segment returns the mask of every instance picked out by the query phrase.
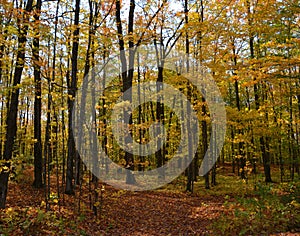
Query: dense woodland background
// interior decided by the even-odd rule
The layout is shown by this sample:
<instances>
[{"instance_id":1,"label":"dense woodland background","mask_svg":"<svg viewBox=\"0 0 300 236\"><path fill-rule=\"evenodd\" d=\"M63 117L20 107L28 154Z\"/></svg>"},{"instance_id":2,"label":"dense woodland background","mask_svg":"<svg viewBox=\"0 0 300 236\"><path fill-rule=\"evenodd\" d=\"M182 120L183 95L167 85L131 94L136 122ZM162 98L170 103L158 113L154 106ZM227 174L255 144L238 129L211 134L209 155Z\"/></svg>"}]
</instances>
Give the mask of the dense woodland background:
<instances>
[{"instance_id":1,"label":"dense woodland background","mask_svg":"<svg viewBox=\"0 0 300 236\"><path fill-rule=\"evenodd\" d=\"M1 209L0 232L8 235L23 234L32 235L58 233L62 235L154 235L249 234L296 231L300 228L299 170L300 156L300 2L296 0L232 0L216 1L196 0L172 1L132 0L128 1L110 0L105 1L89 0L82 1L18 0L9 1L1 0L0 9L0 135L0 205ZM93 101L97 111L94 118L95 128L100 145L114 162L132 170L148 170L161 166L171 159L178 146L180 134L180 123L171 108L160 103L150 102L141 105L133 112L131 120L134 139L141 144L149 142L148 128L154 121L162 121L167 131L167 142L160 151L146 157L135 156L121 149L112 134L111 125L108 120L117 98L132 85L150 81L169 83L187 96L196 111L200 122L199 143L194 160L182 175L161 190L139 193L117 190L103 183L89 171L81 160L75 144L72 128L72 112L77 89L82 85L83 79L98 63L108 61L109 55L120 53L122 71L102 97ZM201 73L201 68L206 67L218 85L225 103L227 116L226 140L217 163L204 178L196 175L211 138L211 125L210 112L204 98L191 83L177 74L164 69L164 62L173 50L188 54L187 60L180 64L192 73ZM141 66L132 67L138 59L123 53L123 49L131 49L143 45L151 45L156 49L157 70ZM194 215L183 223L167 216L173 211L179 216L188 209L187 215ZM127 176L127 184L134 184L134 176ZM100 162L101 171L106 171L110 166ZM137 205L129 210L123 204ZM122 220L115 218L127 212ZM149 217L149 221L139 222L144 217ZM154 206L149 210L143 202ZM150 224L158 220L162 225ZM157 217L159 211L164 217ZM161 206L162 201L169 206ZM143 229L142 224L149 225Z\"/></svg>"}]
</instances>

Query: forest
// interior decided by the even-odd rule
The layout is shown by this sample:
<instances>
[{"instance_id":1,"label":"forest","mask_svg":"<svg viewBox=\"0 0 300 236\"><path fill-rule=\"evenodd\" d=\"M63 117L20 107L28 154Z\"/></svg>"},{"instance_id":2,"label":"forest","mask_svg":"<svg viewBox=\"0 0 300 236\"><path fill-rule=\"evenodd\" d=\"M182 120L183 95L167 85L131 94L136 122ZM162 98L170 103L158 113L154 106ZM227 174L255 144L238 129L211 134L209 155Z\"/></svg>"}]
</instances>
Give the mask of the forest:
<instances>
[{"instance_id":1,"label":"forest","mask_svg":"<svg viewBox=\"0 0 300 236\"><path fill-rule=\"evenodd\" d=\"M0 0L0 235L212 235L300 235L300 0L111 0Z\"/></svg>"}]
</instances>

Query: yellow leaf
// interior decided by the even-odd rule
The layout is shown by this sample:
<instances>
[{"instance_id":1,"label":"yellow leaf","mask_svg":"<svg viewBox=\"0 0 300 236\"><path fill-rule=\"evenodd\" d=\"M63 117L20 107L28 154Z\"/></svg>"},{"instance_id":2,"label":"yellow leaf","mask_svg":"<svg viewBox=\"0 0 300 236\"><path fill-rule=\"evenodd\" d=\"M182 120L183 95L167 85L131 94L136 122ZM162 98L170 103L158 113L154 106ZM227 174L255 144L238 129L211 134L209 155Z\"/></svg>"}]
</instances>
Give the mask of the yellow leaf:
<instances>
[{"instance_id":1,"label":"yellow leaf","mask_svg":"<svg viewBox=\"0 0 300 236\"><path fill-rule=\"evenodd\" d=\"M7 211L8 213L13 211L14 210L10 207L6 209L8 210Z\"/></svg>"}]
</instances>

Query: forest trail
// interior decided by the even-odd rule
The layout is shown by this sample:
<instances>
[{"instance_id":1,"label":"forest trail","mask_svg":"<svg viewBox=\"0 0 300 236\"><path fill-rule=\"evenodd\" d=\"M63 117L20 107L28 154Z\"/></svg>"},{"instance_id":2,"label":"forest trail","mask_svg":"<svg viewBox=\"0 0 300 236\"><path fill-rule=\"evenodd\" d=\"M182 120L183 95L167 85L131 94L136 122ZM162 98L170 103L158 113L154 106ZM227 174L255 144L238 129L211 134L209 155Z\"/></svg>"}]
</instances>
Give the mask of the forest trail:
<instances>
[{"instance_id":1,"label":"forest trail","mask_svg":"<svg viewBox=\"0 0 300 236\"><path fill-rule=\"evenodd\" d=\"M223 203L225 198L213 196L201 196L193 195L176 191L162 190L139 192L134 192L115 189L106 185L103 194L102 208L98 207L98 215L96 218L89 209L89 197L84 188L81 195L81 213L78 215L78 199L74 201L72 197L64 194L64 200L59 208L57 203L51 203L51 209L57 216L61 216L67 220L76 222L76 226L81 228L90 235L176 235L210 235L208 227L224 210ZM23 181L18 183L11 182L9 185L9 192L7 202L7 208L11 207L21 211L26 208L33 209L39 208L45 210L41 199L44 199L44 189L39 190L32 187L30 181L31 171L25 171ZM35 230L51 233L51 227L41 226L41 230L35 227ZM83 215L84 212L84 220L77 222L78 217ZM72 229L65 227L66 232L72 232ZM53 187L52 191L57 191ZM62 192L60 198L63 199ZM40 235L37 231L35 235Z\"/></svg>"},{"instance_id":2,"label":"forest trail","mask_svg":"<svg viewBox=\"0 0 300 236\"><path fill-rule=\"evenodd\" d=\"M212 196L204 188L196 193L192 194L184 192L180 184L176 181L166 188L151 191L135 192L116 189L106 184L99 194L96 217L91 209L91 195L87 185L83 185L81 191L77 188L75 197L67 195L61 191L58 199L55 174L51 176L50 202L50 211L46 212L45 189L36 189L32 186L33 174L33 168L26 168L16 182L10 182L6 210L0 210L0 235L7 235L79 235L104 236L108 235L119 236L150 236L173 235L215 235L212 224L224 214L228 216L235 214L235 210L241 206L228 207L228 200L230 203L233 196L217 194ZM1 223L5 228L12 229L9 233L1 234ZM274 234L278 235L291 236L300 234L287 232ZM221 235L236 235L231 232L222 232ZM101 189L101 183L98 188Z\"/></svg>"},{"instance_id":3,"label":"forest trail","mask_svg":"<svg viewBox=\"0 0 300 236\"><path fill-rule=\"evenodd\" d=\"M105 205L106 210L105 214L109 216L108 218L113 219L116 227L111 229L111 234L114 235L209 235L209 231L206 227L224 210L222 206L223 199L215 197L202 197L192 196L182 193L176 193L159 191L157 192L127 192L123 195L109 200Z\"/></svg>"}]
</instances>

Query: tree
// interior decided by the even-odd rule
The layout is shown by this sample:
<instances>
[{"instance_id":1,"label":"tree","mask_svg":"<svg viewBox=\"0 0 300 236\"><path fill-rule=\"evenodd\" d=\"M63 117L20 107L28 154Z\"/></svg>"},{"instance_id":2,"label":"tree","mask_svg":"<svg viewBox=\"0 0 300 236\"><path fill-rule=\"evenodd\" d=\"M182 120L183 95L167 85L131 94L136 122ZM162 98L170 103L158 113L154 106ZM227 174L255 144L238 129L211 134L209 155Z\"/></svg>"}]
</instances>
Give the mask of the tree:
<instances>
[{"instance_id":1,"label":"tree","mask_svg":"<svg viewBox=\"0 0 300 236\"><path fill-rule=\"evenodd\" d=\"M73 42L71 60L72 68L71 73L71 77L70 81L67 81L68 89L68 113L69 111L68 118L68 147L67 166L66 187L65 192L68 194L74 194L73 178L74 178L73 168L74 164L73 165L74 159L77 163L76 167L78 175L76 177L77 183L79 180L79 158L78 154L76 150L73 131L72 122L74 100L77 88L77 70L79 38L79 24L80 4L80 0L76 0L75 4L74 21L74 26L75 28L73 32Z\"/></svg>"},{"instance_id":2,"label":"tree","mask_svg":"<svg viewBox=\"0 0 300 236\"><path fill-rule=\"evenodd\" d=\"M34 181L33 185L38 188L41 188L43 185L42 173L43 169L42 156L42 150L41 129L41 106L42 108L41 99L42 94L41 92L42 88L41 87L41 70L39 52L40 48L39 47L40 41L39 37L40 25L39 23L40 17L39 17L42 5L42 0L37 0L35 13L34 17L34 21L35 33L33 41L33 54L34 76L35 87L34 114L34 141L35 139L34 148Z\"/></svg>"},{"instance_id":3,"label":"tree","mask_svg":"<svg viewBox=\"0 0 300 236\"><path fill-rule=\"evenodd\" d=\"M127 96L123 97L124 101L132 102L132 96L129 90L132 86L133 73L134 69L134 60L135 54L133 38L134 17L135 5L135 1L133 0L130 1L130 6L128 18L128 28L129 42L128 40L129 48L129 60L128 64L125 54L123 31L121 19L121 2L118 0L116 2L116 20L118 36L119 49L120 53L121 65L122 72L121 74L123 86L122 90L123 94L126 90L128 92ZM134 161L133 158L133 154L125 151L126 168L132 170ZM134 176L129 172L127 172L126 183L129 184L134 184L135 182ZM129 121L129 126L133 125L132 124L132 117L128 111L124 111L124 120ZM130 143L130 138L128 134L125 138L125 143ZM130 135L132 133L131 129L132 128L128 127Z\"/></svg>"},{"instance_id":4,"label":"tree","mask_svg":"<svg viewBox=\"0 0 300 236\"><path fill-rule=\"evenodd\" d=\"M0 175L0 208L5 208L6 199L9 173L10 164L9 161L11 160L13 152L13 146L17 130L17 119L19 96L19 85L21 81L22 73L24 67L25 61L25 49L27 38L27 34L29 26L29 19L33 4L33 0L28 0L25 7L23 13L18 21L18 48L15 69L12 86L15 88L12 92L9 104L9 108L7 113L6 126L6 138L4 146L4 159L6 162L4 166L7 168L2 168Z\"/></svg>"}]
</instances>

